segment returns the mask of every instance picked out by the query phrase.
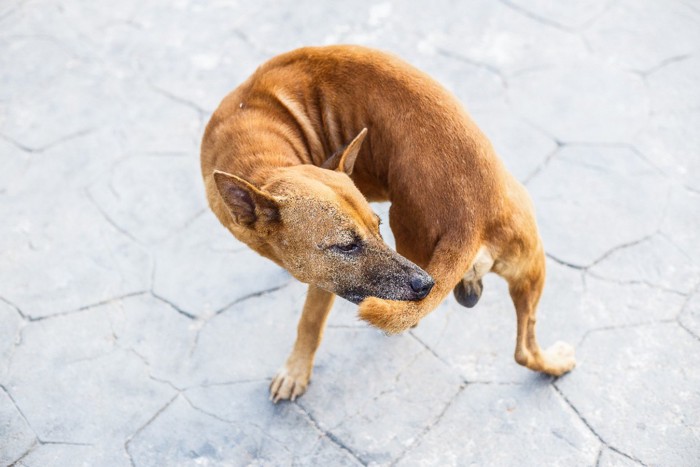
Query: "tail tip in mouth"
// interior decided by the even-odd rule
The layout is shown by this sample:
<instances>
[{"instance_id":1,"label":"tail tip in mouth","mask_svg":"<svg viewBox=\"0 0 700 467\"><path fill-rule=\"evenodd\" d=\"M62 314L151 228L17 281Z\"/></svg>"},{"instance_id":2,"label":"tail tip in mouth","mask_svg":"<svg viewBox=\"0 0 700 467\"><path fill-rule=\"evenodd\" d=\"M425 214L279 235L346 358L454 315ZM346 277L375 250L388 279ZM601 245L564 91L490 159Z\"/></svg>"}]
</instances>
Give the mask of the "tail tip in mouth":
<instances>
[{"instance_id":1,"label":"tail tip in mouth","mask_svg":"<svg viewBox=\"0 0 700 467\"><path fill-rule=\"evenodd\" d=\"M418 319L414 319L414 314L410 312L412 302L406 302L380 299L375 297L369 297L361 302L358 312L360 318L375 327L389 334L398 334L408 329L417 323Z\"/></svg>"}]
</instances>

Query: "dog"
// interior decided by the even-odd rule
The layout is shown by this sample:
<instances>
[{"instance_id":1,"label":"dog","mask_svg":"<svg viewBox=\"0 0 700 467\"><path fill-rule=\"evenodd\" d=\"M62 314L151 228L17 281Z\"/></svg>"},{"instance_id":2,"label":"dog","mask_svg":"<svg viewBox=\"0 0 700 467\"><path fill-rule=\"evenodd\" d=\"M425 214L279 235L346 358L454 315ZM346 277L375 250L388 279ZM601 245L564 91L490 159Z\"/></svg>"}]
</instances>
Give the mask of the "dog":
<instances>
[{"instance_id":1,"label":"dog","mask_svg":"<svg viewBox=\"0 0 700 467\"><path fill-rule=\"evenodd\" d=\"M358 46L304 47L275 57L259 67L246 81L224 98L207 125L201 147L201 167L209 205L222 224L238 239L309 285L292 352L270 386L270 397L275 402L303 395L310 380L313 362L335 294L359 305L359 318L389 333L399 333L415 325L453 291L459 304L474 307L482 292L482 276L492 271L506 279L517 316L516 361L529 369L559 376L575 367L573 347L560 341L544 352L535 338L536 311L545 280L545 257L530 198L523 186L507 171L491 145L454 96L427 75L390 54ZM391 201L389 216L397 251L390 249L381 238L378 219L368 202Z\"/></svg>"}]
</instances>

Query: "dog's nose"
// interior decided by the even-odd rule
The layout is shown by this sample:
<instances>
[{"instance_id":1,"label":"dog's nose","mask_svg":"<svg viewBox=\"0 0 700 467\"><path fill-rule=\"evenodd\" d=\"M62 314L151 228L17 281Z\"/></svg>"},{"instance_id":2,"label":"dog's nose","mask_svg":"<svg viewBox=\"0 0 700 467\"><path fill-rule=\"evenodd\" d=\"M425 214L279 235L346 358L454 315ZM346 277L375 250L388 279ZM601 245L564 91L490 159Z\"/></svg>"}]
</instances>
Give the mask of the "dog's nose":
<instances>
[{"instance_id":1,"label":"dog's nose","mask_svg":"<svg viewBox=\"0 0 700 467\"><path fill-rule=\"evenodd\" d=\"M434 282L430 276L422 275L416 275L410 280L410 284L411 288L415 293L417 299L422 299L426 297L434 286Z\"/></svg>"}]
</instances>

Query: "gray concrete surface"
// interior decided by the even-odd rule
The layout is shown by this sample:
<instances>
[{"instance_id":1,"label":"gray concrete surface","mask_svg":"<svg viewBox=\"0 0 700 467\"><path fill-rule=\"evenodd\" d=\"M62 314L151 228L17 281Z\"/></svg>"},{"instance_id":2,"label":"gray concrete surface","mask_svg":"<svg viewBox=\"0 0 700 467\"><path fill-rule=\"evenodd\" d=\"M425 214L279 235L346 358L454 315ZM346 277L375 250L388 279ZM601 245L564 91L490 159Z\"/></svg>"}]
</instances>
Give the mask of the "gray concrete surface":
<instances>
[{"instance_id":1,"label":"gray concrete surface","mask_svg":"<svg viewBox=\"0 0 700 467\"><path fill-rule=\"evenodd\" d=\"M604 0L558 2L539 0L297 2L8 0L0 3L0 465L36 466L325 465L700 466L700 20L698 1ZM291 347L305 288L229 236L206 208L198 170L198 146L205 123L221 98L271 55L306 44L360 43L393 51L434 76L459 96L534 198L548 255L548 281L539 315L539 338L545 346L561 339L576 345L579 366L559 380L528 372L513 361L515 315L502 280L488 276L484 297L475 309L461 309L451 297L410 333L389 338L355 319L355 306L337 301L308 393L295 403L270 404L266 387Z\"/></svg>"}]
</instances>

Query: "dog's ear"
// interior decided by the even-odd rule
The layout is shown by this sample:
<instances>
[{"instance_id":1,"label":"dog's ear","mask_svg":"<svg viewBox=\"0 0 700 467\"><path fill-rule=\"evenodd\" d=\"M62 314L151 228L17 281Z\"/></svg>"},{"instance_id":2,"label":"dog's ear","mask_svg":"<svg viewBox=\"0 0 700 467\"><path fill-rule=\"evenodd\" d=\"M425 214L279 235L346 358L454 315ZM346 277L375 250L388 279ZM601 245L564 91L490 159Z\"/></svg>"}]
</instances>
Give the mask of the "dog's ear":
<instances>
[{"instance_id":1,"label":"dog's ear","mask_svg":"<svg viewBox=\"0 0 700 467\"><path fill-rule=\"evenodd\" d=\"M348 175L352 173L356 158L367 133L367 128L363 128L357 136L341 151L337 152L323 163L322 167L328 169L344 173Z\"/></svg>"},{"instance_id":2,"label":"dog's ear","mask_svg":"<svg viewBox=\"0 0 700 467\"><path fill-rule=\"evenodd\" d=\"M251 227L259 220L270 222L275 222L280 220L279 206L273 197L269 194L264 192L242 178L218 170L213 173L217 188L223 200L233 216L234 220L242 226Z\"/></svg>"}]
</instances>

